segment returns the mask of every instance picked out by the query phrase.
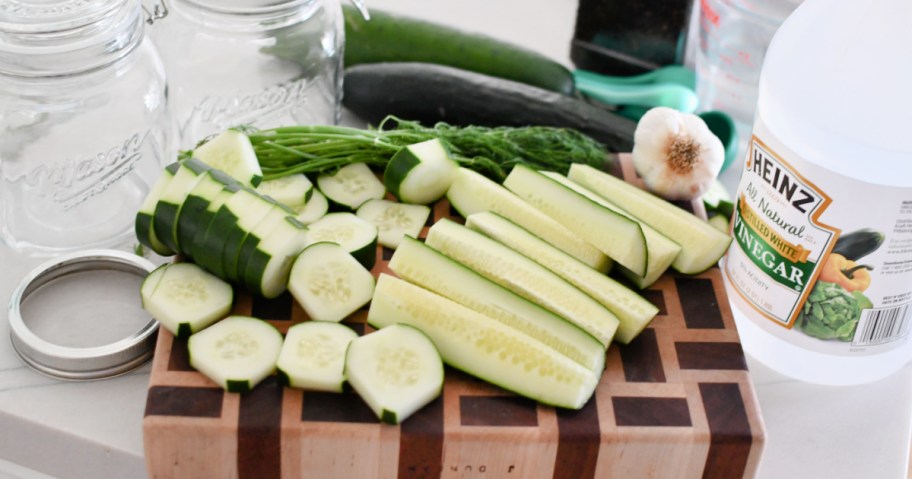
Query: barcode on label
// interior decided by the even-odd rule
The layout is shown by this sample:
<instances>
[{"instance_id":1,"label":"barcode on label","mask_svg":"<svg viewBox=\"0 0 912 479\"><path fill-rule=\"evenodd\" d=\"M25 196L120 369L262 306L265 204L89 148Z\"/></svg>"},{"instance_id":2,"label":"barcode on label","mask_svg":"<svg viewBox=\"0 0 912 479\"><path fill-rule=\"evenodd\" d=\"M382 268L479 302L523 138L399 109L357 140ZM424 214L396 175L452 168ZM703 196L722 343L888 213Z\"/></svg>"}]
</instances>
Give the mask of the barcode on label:
<instances>
[{"instance_id":1,"label":"barcode on label","mask_svg":"<svg viewBox=\"0 0 912 479\"><path fill-rule=\"evenodd\" d=\"M856 346L876 345L893 341L905 337L909 331L909 314L912 309L908 303L897 307L877 309L863 309L852 344Z\"/></svg>"}]
</instances>

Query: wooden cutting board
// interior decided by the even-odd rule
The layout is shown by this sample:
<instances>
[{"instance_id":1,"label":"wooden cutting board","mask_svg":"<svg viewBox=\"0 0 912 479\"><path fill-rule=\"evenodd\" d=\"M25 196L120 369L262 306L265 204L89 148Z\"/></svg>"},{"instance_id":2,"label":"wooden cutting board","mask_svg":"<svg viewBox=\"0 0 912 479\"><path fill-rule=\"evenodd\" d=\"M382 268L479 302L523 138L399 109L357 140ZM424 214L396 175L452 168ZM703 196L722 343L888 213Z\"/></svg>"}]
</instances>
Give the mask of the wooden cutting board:
<instances>
[{"instance_id":1,"label":"wooden cutting board","mask_svg":"<svg viewBox=\"0 0 912 479\"><path fill-rule=\"evenodd\" d=\"M355 393L333 394L280 387L273 376L247 394L227 393L189 366L186 343L163 330L158 334L143 424L145 454L149 476L155 478L434 478L439 477L543 479L634 478L721 478L754 477L766 437L763 423L718 267L694 277L668 273L642 294L660 308L660 314L630 346L612 345L607 352L607 366L593 398L578 412L543 406L448 368L442 396L398 426L381 424ZM233 313L266 319L283 331L308 317L288 294L272 301L240 294ZM371 332L365 307L343 322L362 335ZM428 226L441 217L458 217L445 200L435 204ZM614 173L640 185L626 155L621 155L621 167ZM385 272L393 250L380 247L374 275ZM686 206L699 215L705 215L701 202Z\"/></svg>"}]
</instances>

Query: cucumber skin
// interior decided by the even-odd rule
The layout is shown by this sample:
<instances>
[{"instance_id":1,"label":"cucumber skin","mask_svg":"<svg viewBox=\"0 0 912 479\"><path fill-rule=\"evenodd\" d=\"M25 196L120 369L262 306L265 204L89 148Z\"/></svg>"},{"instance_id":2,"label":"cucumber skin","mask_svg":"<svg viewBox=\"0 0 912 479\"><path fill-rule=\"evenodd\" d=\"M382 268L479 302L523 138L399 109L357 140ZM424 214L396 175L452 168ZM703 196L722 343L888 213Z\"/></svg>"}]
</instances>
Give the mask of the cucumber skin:
<instances>
[{"instance_id":1,"label":"cucumber skin","mask_svg":"<svg viewBox=\"0 0 912 479\"><path fill-rule=\"evenodd\" d=\"M482 35L468 33L442 25L371 9L369 21L365 21L354 7L344 5L346 44L344 58L345 66L374 63L411 61L446 65L523 83L566 95L572 95L575 90L574 78L567 68L545 56L527 49Z\"/></svg>"},{"instance_id":2,"label":"cucumber skin","mask_svg":"<svg viewBox=\"0 0 912 479\"><path fill-rule=\"evenodd\" d=\"M386 189L401 201L405 201L401 198L399 188L401 184L413 169L421 164L421 160L418 158L406 148L403 148L393 156L387 164L383 174L383 179Z\"/></svg>"},{"instance_id":3,"label":"cucumber skin","mask_svg":"<svg viewBox=\"0 0 912 479\"><path fill-rule=\"evenodd\" d=\"M430 125L442 121L459 126L525 126L534 125L573 128L604 144L611 151L627 152L632 150L636 123L578 99L521 83L445 66L420 63L384 63L354 66L346 70L343 86L343 105L369 123L378 124L389 114Z\"/></svg>"}]
</instances>

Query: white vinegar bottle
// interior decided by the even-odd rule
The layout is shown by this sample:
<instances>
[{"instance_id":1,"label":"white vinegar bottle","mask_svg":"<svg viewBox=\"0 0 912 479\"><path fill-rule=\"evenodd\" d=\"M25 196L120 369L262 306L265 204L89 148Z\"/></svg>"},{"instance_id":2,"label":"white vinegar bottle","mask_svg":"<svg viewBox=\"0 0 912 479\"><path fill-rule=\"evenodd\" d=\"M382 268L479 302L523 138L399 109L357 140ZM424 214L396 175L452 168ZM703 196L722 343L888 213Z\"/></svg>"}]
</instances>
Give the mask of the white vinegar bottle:
<instances>
[{"instance_id":1,"label":"white vinegar bottle","mask_svg":"<svg viewBox=\"0 0 912 479\"><path fill-rule=\"evenodd\" d=\"M912 27L912 0L806 0L780 27L767 51L760 80L757 114L737 195L735 216L732 226L733 243L722 265L743 346L751 355L777 371L803 381L835 385L860 384L883 378L903 366L912 355L909 333L912 326Z\"/></svg>"}]
</instances>

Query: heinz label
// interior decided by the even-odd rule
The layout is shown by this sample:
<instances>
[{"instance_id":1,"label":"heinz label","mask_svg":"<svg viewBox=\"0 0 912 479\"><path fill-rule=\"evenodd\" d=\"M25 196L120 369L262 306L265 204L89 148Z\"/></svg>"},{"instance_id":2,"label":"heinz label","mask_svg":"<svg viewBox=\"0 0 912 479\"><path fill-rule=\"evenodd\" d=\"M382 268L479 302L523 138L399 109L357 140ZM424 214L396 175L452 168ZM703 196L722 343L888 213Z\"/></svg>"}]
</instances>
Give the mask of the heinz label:
<instances>
[{"instance_id":1,"label":"heinz label","mask_svg":"<svg viewBox=\"0 0 912 479\"><path fill-rule=\"evenodd\" d=\"M731 227L734 240L723 266L734 291L735 300L754 312L751 319L770 332L810 349L832 353L861 354L898 346L904 342L909 332L912 298L912 195L908 189L869 184L840 175L802 159L788 150L758 121L744 164Z\"/></svg>"}]
</instances>

